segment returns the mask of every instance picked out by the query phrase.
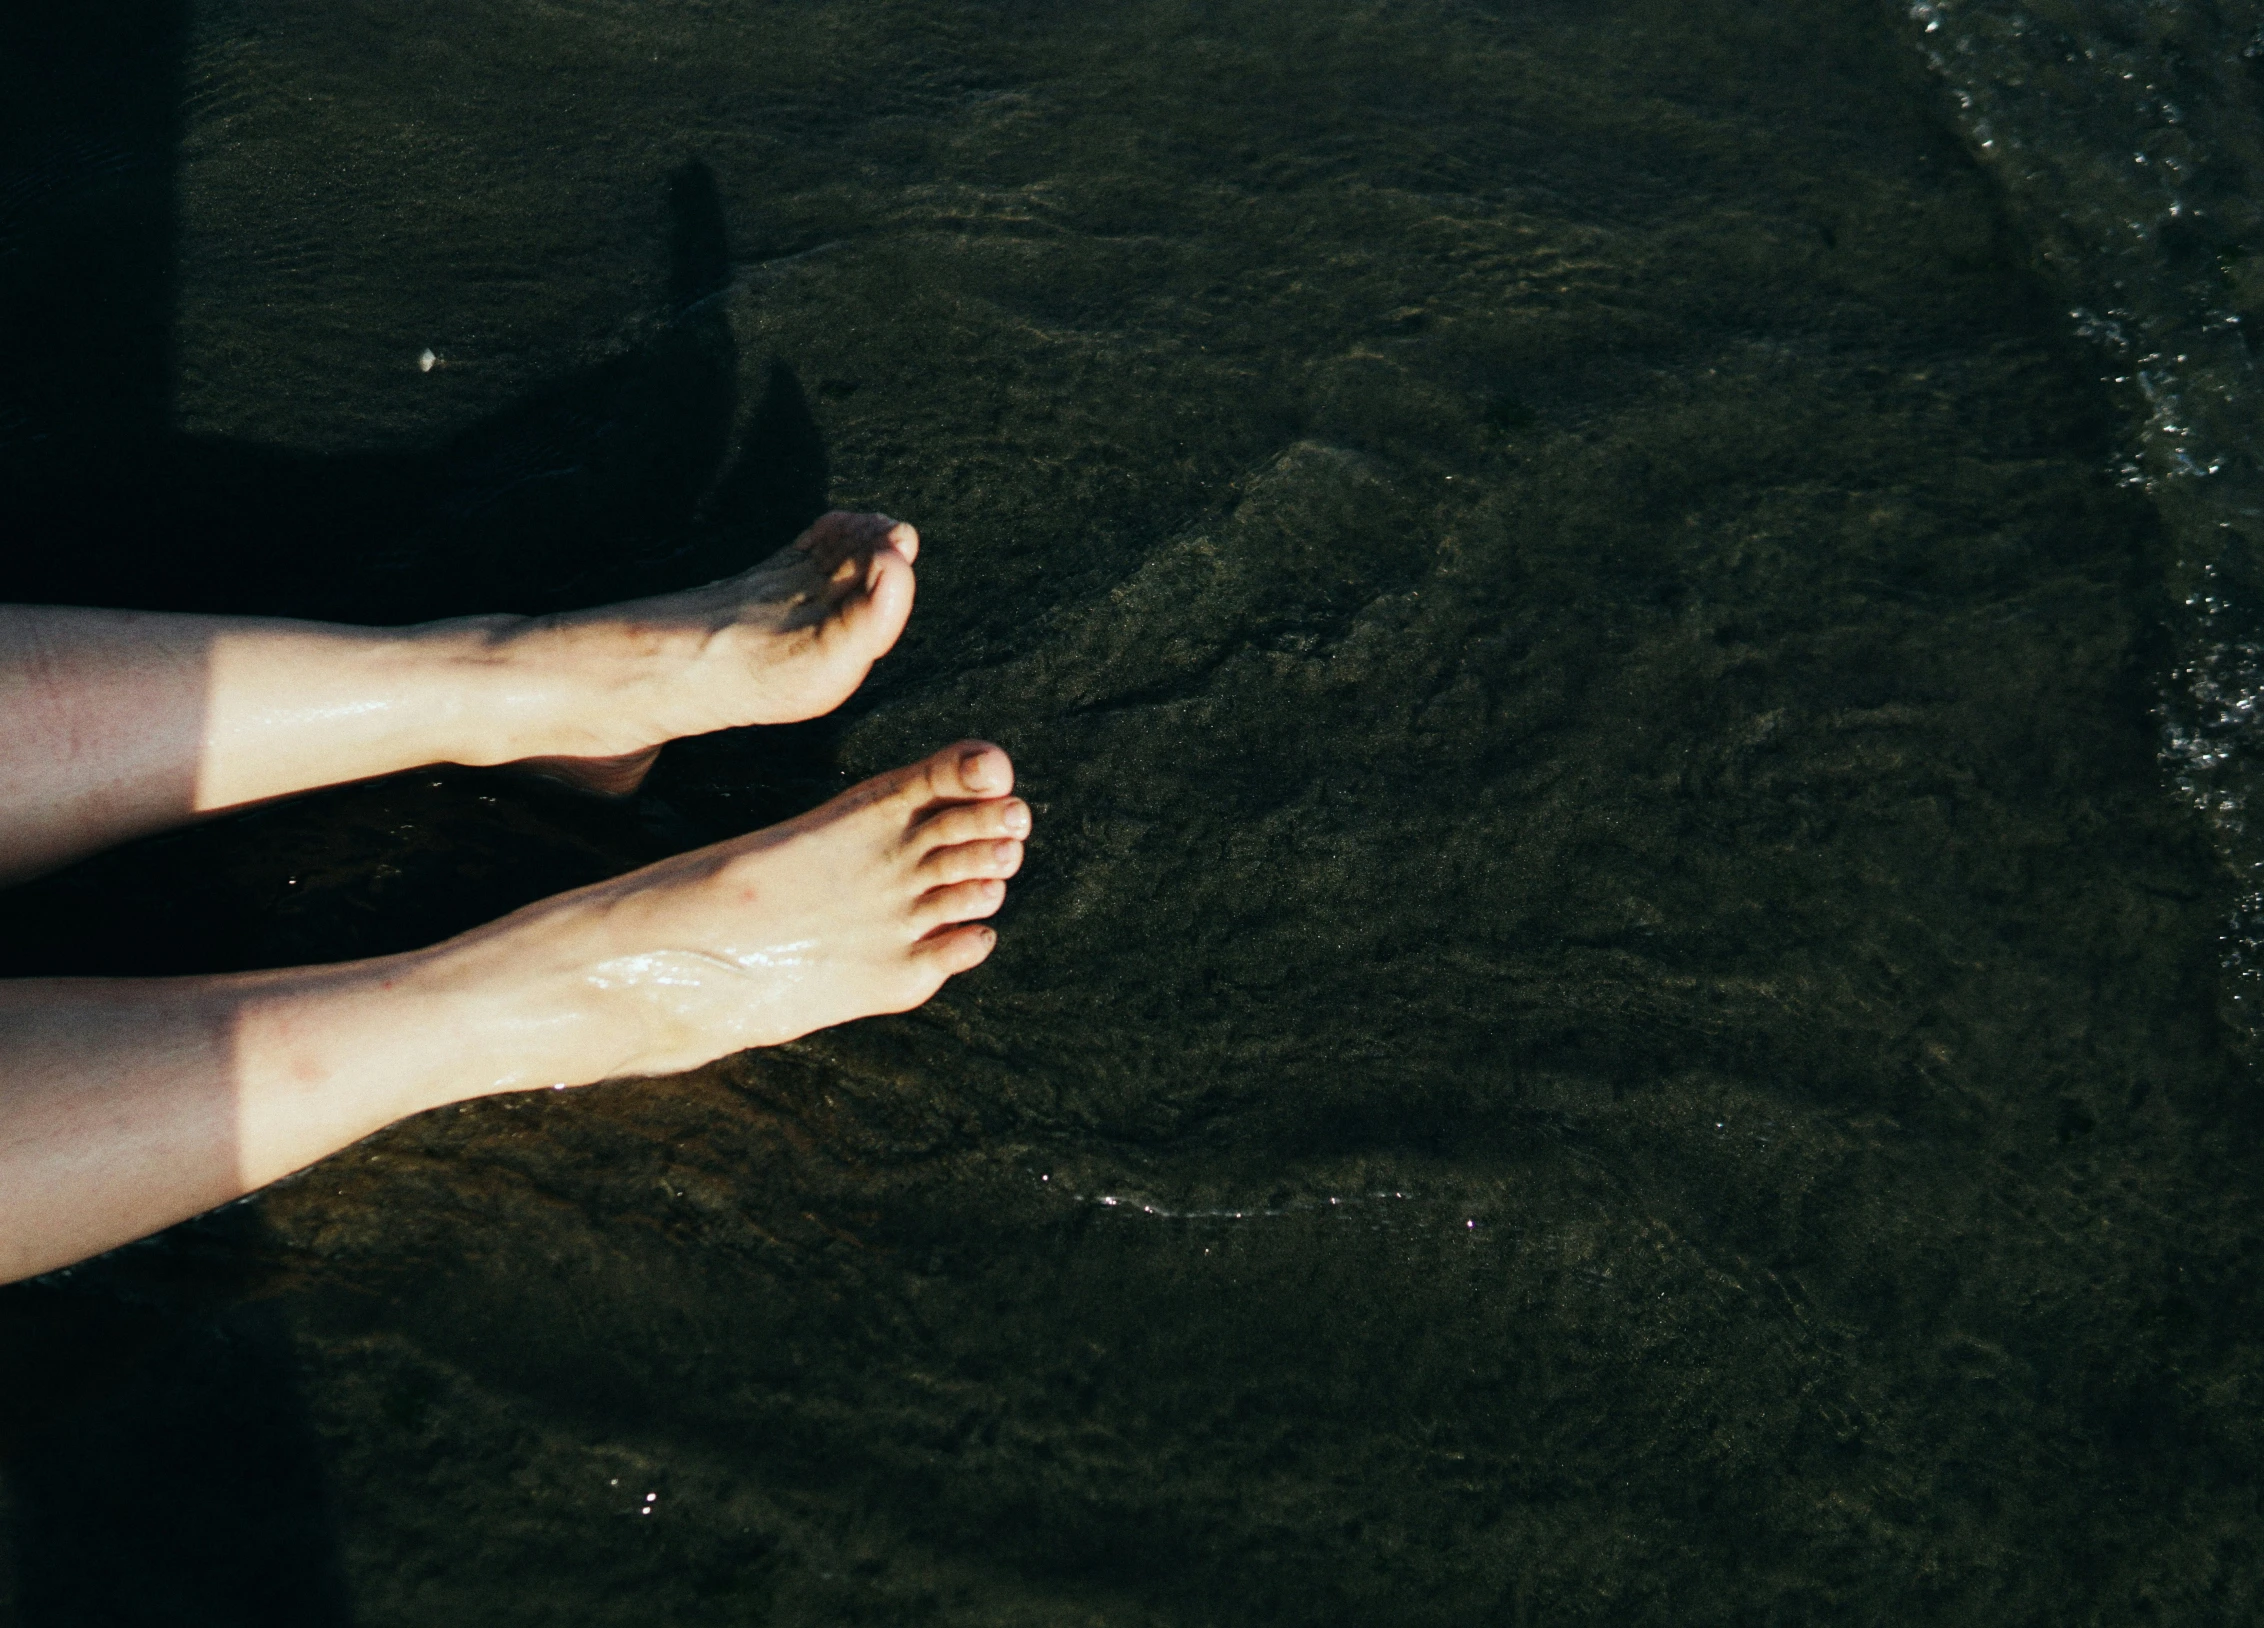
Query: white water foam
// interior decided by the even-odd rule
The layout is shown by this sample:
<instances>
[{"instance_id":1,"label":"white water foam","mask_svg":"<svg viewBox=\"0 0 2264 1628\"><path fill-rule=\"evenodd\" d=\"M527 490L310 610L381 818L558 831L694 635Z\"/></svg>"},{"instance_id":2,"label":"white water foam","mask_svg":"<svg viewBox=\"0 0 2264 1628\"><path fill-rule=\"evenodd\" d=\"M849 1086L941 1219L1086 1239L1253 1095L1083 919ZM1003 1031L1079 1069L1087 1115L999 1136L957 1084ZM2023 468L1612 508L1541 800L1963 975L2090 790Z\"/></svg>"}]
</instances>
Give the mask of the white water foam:
<instances>
[{"instance_id":1,"label":"white water foam","mask_svg":"<svg viewBox=\"0 0 2264 1628\"><path fill-rule=\"evenodd\" d=\"M2264 830L2252 829L2251 811L2264 791L2264 465L2256 447L2264 392L2246 329L2264 316L2264 194L2264 5L2178 0L2100 0L2022 5L2003 0L1915 0L1906 17L1917 46L1949 92L1972 150L2002 185L2014 215L2069 298L2068 321L2101 361L2103 378L2127 404L2133 430L2115 474L2152 497L2165 523L2176 657L2160 691L2161 758L2170 782L2206 816L2236 887L2223 938L2230 1012L2251 1036L2264 1036Z\"/></svg>"}]
</instances>

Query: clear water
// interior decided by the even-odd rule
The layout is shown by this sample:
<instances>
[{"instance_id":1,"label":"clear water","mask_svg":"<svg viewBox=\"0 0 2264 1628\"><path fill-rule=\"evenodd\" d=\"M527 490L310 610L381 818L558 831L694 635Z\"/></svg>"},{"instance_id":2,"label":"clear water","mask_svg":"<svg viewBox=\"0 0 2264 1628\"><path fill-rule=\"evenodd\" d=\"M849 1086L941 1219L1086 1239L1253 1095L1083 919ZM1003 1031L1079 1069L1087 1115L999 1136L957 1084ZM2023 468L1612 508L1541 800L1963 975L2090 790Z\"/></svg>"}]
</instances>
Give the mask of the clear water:
<instances>
[{"instance_id":1,"label":"clear water","mask_svg":"<svg viewBox=\"0 0 2264 1628\"><path fill-rule=\"evenodd\" d=\"M391 619L566 604L706 577L769 549L829 500L912 517L928 539L914 629L861 697L825 724L682 743L628 809L458 770L339 790L141 845L0 898L7 969L154 972L338 958L418 944L543 893L777 817L960 733L1009 745L1041 822L994 961L925 1009L666 1080L486 1102L401 1125L252 1202L0 1299L1 1618L31 1624L2240 1622L2256 1614L2259 1319L2252 718L2264 683L2251 368L2260 18L2237 6L1542 3L404 0L320 9L120 2L0 21L0 418L10 595Z\"/></svg>"}]
</instances>

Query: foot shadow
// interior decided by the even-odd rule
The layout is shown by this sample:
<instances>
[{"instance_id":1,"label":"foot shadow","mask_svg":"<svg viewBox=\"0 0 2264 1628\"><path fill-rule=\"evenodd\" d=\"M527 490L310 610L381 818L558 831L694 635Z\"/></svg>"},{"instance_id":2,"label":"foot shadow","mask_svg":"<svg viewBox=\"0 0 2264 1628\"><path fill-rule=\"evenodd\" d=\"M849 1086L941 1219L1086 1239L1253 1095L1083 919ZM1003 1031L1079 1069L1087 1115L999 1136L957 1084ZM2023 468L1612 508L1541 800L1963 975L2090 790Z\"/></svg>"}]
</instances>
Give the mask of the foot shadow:
<instances>
[{"instance_id":1,"label":"foot shadow","mask_svg":"<svg viewBox=\"0 0 2264 1628\"><path fill-rule=\"evenodd\" d=\"M669 591L735 573L784 545L825 510L830 460L806 394L789 364L772 361L760 397L741 415L726 217L712 171L693 161L666 177L668 301L634 349L565 377L423 452L328 455L177 433L170 424L175 165L185 0L102 0L86 7L0 18L0 482L12 547L0 552L0 600L288 616L380 625L499 611L537 613ZM508 775L447 770L335 791L147 840L0 895L0 975L184 973L379 954L441 939L543 896L796 812L830 792L836 724L822 722L665 751L645 794L626 807L563 796Z\"/></svg>"},{"instance_id":2,"label":"foot shadow","mask_svg":"<svg viewBox=\"0 0 2264 1628\"><path fill-rule=\"evenodd\" d=\"M82 0L70 6L0 8L0 492L5 494L0 600L304 616L378 625L498 610L538 612L683 587L740 569L784 543L825 508L825 445L793 371L779 363L742 421L724 218L713 175L695 162L668 176L670 295L646 340L418 453L325 456L178 433L171 424L177 165L188 20L187 0ZM13 1532L13 1565L0 1561L0 1618L29 1625L347 1623L351 1615L322 1462L280 1305L266 1290L286 1264L248 1204L48 1279L0 1289L0 1514ZM707 837L650 798L620 809L466 770L350 788L133 845L0 896L0 974L185 972L369 954L442 936L535 897ZM787 784L820 773L828 736L805 729L763 758ZM383 881L392 833L413 825L429 867Z\"/></svg>"},{"instance_id":3,"label":"foot shadow","mask_svg":"<svg viewBox=\"0 0 2264 1628\"><path fill-rule=\"evenodd\" d=\"M6 479L16 545L0 565L0 599L289 616L383 625L494 611L537 613L694 585L753 563L824 512L826 464L822 436L791 368L774 362L766 391L736 435L738 350L726 313L730 261L721 203L711 171L692 161L668 176L670 303L650 337L631 351L566 377L421 454L310 454L152 427L145 367L129 370L137 399L121 407L115 326L89 338L84 288L107 280L149 294L153 278L129 266L116 231L73 230L74 182L115 184L154 166L119 169L110 143L77 142L40 172L51 220L16 220L17 259L60 261L43 280L12 267L0 299L15 331L0 396L0 479ZM148 232L171 229L154 200L120 199ZM73 276L72 260L99 259L95 276ZM32 183L0 177L0 187L31 198Z\"/></svg>"}]
</instances>

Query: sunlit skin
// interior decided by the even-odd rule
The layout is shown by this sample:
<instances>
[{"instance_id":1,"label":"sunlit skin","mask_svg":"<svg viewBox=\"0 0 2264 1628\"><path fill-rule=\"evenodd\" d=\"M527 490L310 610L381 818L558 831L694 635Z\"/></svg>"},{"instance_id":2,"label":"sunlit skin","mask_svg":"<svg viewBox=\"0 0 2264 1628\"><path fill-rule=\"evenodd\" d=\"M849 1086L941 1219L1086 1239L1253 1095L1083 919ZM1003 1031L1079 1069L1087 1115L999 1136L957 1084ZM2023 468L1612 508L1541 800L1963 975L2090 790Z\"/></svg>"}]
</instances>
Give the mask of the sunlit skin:
<instances>
[{"instance_id":1,"label":"sunlit skin","mask_svg":"<svg viewBox=\"0 0 2264 1628\"><path fill-rule=\"evenodd\" d=\"M727 727L804 720L837 707L899 636L912 607L918 532L885 516L835 513L825 516L791 546L741 576L682 593L555 617L482 616L387 630L290 621L37 607L0 607L0 878L25 876L200 814L433 763L525 764L601 792L632 790L665 740Z\"/></svg>"},{"instance_id":2,"label":"sunlit skin","mask_svg":"<svg viewBox=\"0 0 2264 1628\"><path fill-rule=\"evenodd\" d=\"M991 928L1032 822L1003 749L966 741L854 788L801 818L540 903L433 948L369 962L241 975L153 980L29 980L0 984L0 1282L65 1265L239 1196L413 1112L494 1092L671 1072L870 1014L910 1009L991 953ZM540 621L498 618L389 631L27 608L0 610L0 829L16 839L0 856L20 874L219 808L429 762L521 763L606 791L632 786L666 738L738 724L810 717L842 701L899 635L910 607L917 534L883 516L830 515L788 551L743 576L685 594ZM205 689L186 709L166 682Z\"/></svg>"}]
</instances>

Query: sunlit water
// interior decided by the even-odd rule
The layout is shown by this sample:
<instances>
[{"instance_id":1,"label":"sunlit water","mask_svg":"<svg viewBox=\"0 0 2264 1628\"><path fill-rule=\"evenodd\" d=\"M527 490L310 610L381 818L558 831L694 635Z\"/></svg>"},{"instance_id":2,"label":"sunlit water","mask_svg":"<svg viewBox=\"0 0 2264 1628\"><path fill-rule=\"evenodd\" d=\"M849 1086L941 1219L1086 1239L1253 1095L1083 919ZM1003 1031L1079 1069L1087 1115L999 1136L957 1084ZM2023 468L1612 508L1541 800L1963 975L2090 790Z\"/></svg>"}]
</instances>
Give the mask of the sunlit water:
<instances>
[{"instance_id":1,"label":"sunlit water","mask_svg":"<svg viewBox=\"0 0 2264 1628\"><path fill-rule=\"evenodd\" d=\"M420 3L311 12L241 1L0 26L0 419L11 594L387 620L590 602L736 569L834 500L921 524L921 601L905 645L833 721L678 744L625 807L502 775L437 770L247 813L0 896L8 969L145 973L342 958L424 943L552 891L777 818L963 733L1007 744L1040 818L994 960L926 1008L667 1080L501 1098L398 1126L248 1204L1 1299L6 1619L31 1623L1563 1623L2247 1621L2257 1598L2259 1124L2242 1007L2259 1003L2252 786L2264 640L2253 441L2258 37L2227 8L1495 3Z\"/></svg>"},{"instance_id":2,"label":"sunlit water","mask_svg":"<svg viewBox=\"0 0 2264 1628\"><path fill-rule=\"evenodd\" d=\"M2264 475L2255 440L2261 393L2250 338L2264 273L2250 258L2259 240L2259 98L2264 95L2264 14L2254 7L2169 3L2038 6L1919 0L1908 11L1924 58L1952 90L1969 140L2005 193L2036 251L2071 297L2068 320L2094 351L2130 425L2119 476L2154 497L2169 526L2164 567L2177 602L2175 662L2164 680L2164 760L2177 786L2203 811L2240 886L2226 937L2227 999L2244 1029L2264 1021L2264 847L2251 827L2264 682L2264 590L2256 549L2264 514Z\"/></svg>"}]
</instances>

